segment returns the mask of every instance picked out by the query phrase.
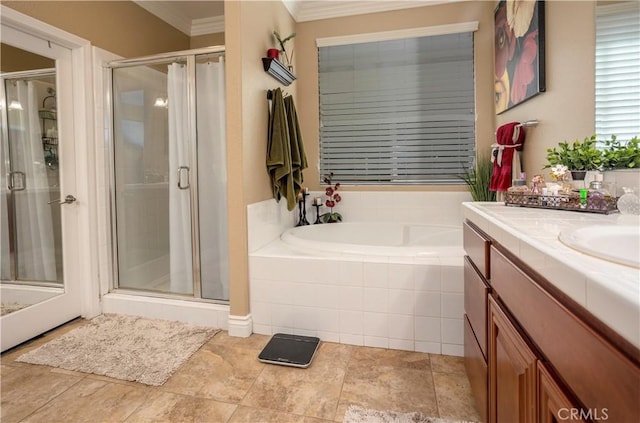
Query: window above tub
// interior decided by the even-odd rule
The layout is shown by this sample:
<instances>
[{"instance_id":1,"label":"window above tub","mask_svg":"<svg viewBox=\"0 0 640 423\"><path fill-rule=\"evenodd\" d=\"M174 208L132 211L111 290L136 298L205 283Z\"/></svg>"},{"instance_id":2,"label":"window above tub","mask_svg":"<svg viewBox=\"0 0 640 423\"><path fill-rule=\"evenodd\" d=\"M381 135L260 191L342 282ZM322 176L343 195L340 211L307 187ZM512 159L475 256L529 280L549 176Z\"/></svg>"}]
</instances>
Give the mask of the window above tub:
<instances>
[{"instance_id":1,"label":"window above tub","mask_svg":"<svg viewBox=\"0 0 640 423\"><path fill-rule=\"evenodd\" d=\"M478 22L380 33L318 39L320 114L320 175L333 174L342 183L365 184L464 184L460 176L473 165L475 154L475 112L473 31L477 30Z\"/></svg>"}]
</instances>

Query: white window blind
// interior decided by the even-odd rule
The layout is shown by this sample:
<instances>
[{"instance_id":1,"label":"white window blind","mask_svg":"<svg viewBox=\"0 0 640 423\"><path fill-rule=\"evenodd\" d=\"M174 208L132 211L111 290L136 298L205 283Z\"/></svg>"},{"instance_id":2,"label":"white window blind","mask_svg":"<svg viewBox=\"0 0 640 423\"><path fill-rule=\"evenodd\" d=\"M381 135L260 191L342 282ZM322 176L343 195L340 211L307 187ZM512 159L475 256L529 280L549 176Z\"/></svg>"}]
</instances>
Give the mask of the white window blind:
<instances>
[{"instance_id":1,"label":"white window blind","mask_svg":"<svg viewBox=\"0 0 640 423\"><path fill-rule=\"evenodd\" d=\"M640 2L628 2L596 7L596 68L595 117L596 133L599 140L608 139L613 133L621 141L628 140L635 136L640 136Z\"/></svg>"},{"instance_id":2,"label":"white window blind","mask_svg":"<svg viewBox=\"0 0 640 423\"><path fill-rule=\"evenodd\" d=\"M321 176L334 172L334 180L354 184L464 184L459 176L472 165L475 155L475 117L473 51L473 32L462 33L343 45L319 47L320 139L320 166Z\"/></svg>"}]
</instances>

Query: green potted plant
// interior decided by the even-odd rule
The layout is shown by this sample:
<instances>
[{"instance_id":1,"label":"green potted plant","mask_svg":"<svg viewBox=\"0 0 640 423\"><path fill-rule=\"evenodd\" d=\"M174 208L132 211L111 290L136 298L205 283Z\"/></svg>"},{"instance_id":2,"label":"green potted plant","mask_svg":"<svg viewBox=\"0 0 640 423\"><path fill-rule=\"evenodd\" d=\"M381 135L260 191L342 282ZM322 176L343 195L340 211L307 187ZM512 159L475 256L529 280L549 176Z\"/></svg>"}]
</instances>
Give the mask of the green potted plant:
<instances>
[{"instance_id":1,"label":"green potted plant","mask_svg":"<svg viewBox=\"0 0 640 423\"><path fill-rule=\"evenodd\" d=\"M636 136L626 143L622 143L616 139L616 135L612 135L610 140L605 141L605 146L603 150L602 166L605 170L626 169L635 169L640 168L640 139Z\"/></svg>"},{"instance_id":2,"label":"green potted plant","mask_svg":"<svg viewBox=\"0 0 640 423\"><path fill-rule=\"evenodd\" d=\"M467 185L474 201L495 201L496 197L496 192L489 190L493 169L493 164L486 156L477 158L475 166L464 170L464 174L461 177Z\"/></svg>"},{"instance_id":3,"label":"green potted plant","mask_svg":"<svg viewBox=\"0 0 640 423\"><path fill-rule=\"evenodd\" d=\"M572 143L565 141L559 143L557 147L546 149L548 164L543 168L549 168L553 166L562 165L566 166L571 173L574 180L583 180L587 171L601 169L603 162L603 152L596 147L596 138L595 135L586 138L581 142L577 139Z\"/></svg>"},{"instance_id":4,"label":"green potted plant","mask_svg":"<svg viewBox=\"0 0 640 423\"><path fill-rule=\"evenodd\" d=\"M610 188L614 190L616 195L622 195L625 189L640 189L640 140L637 136L625 143L617 140L615 135L612 135L610 140L604 141L603 157L604 182L608 183Z\"/></svg>"}]
</instances>

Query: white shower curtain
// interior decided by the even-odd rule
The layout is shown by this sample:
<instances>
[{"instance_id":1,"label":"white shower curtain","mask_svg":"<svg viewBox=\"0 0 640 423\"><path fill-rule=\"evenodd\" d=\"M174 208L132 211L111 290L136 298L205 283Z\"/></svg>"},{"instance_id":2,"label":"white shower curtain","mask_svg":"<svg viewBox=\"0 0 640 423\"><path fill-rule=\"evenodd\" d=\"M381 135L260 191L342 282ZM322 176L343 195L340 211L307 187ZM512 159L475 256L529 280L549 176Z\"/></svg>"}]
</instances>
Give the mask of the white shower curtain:
<instances>
[{"instance_id":1,"label":"white shower curtain","mask_svg":"<svg viewBox=\"0 0 640 423\"><path fill-rule=\"evenodd\" d=\"M9 83L8 96L14 95L21 105L23 110L10 110L9 128L12 171L25 172L25 190L14 192L16 219L16 243L18 261L17 276L22 280L53 281L57 280L53 226L51 207L48 203L51 199L42 142L42 132L39 119L36 87L33 81L16 81L15 86ZM10 92L15 87L15 93Z\"/></svg>"},{"instance_id":2,"label":"white shower curtain","mask_svg":"<svg viewBox=\"0 0 640 423\"><path fill-rule=\"evenodd\" d=\"M227 191L225 110L225 72L223 58L218 62L197 63L196 68L197 108L199 201L202 297L212 299L228 299L228 272Z\"/></svg>"},{"instance_id":3,"label":"white shower curtain","mask_svg":"<svg viewBox=\"0 0 640 423\"><path fill-rule=\"evenodd\" d=\"M170 250L170 286L172 292L181 293L189 293L193 292L190 193L190 189L178 189L179 167L190 166L188 111L188 92L187 67L178 63L172 63L168 68L169 164ZM183 171L182 186L188 185L187 171Z\"/></svg>"}]
</instances>

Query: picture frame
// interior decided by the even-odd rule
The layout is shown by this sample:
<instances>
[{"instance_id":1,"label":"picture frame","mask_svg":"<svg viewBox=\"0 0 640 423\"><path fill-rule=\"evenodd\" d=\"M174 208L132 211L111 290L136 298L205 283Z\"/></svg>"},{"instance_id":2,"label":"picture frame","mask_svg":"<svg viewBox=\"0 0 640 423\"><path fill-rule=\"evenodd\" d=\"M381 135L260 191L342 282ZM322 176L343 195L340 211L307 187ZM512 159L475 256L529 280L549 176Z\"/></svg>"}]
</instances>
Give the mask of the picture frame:
<instances>
[{"instance_id":1,"label":"picture frame","mask_svg":"<svg viewBox=\"0 0 640 423\"><path fill-rule=\"evenodd\" d=\"M545 2L541 0L500 0L494 12L494 89L496 114L502 113L524 102L546 90L545 67Z\"/></svg>"}]
</instances>

